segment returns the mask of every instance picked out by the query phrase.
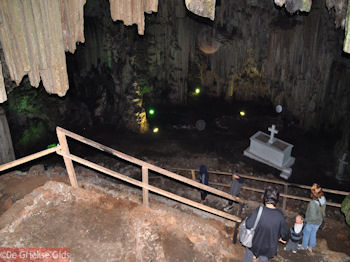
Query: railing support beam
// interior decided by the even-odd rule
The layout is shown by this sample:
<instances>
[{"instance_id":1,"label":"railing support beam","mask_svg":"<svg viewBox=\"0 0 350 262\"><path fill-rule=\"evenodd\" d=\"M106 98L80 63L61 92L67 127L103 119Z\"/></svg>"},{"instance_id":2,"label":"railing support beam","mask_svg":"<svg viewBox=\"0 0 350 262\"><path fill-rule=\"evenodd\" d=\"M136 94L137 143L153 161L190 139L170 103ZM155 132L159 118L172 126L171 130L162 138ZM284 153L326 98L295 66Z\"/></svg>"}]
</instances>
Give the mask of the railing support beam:
<instances>
[{"instance_id":1,"label":"railing support beam","mask_svg":"<svg viewBox=\"0 0 350 262\"><path fill-rule=\"evenodd\" d=\"M142 188L143 196L143 204L145 207L149 207L149 193L147 188L145 187L148 185L148 169L146 167L142 166L142 183L146 186Z\"/></svg>"},{"instance_id":2,"label":"railing support beam","mask_svg":"<svg viewBox=\"0 0 350 262\"><path fill-rule=\"evenodd\" d=\"M77 188L79 187L78 184L76 177L76 176L73 163L71 159L64 156L63 157L66 168L72 187ZM65 133L61 131L61 129L57 127L56 129L57 135L61 149L64 153L68 155L70 154Z\"/></svg>"}]
</instances>

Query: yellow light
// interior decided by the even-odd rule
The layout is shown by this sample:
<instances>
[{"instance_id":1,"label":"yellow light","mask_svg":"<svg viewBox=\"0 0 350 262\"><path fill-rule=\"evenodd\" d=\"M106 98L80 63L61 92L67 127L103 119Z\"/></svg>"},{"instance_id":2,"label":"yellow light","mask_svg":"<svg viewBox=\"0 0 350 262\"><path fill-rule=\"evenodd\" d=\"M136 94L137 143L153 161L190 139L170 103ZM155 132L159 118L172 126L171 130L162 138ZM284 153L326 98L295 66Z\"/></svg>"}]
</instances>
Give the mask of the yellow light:
<instances>
[{"instance_id":1,"label":"yellow light","mask_svg":"<svg viewBox=\"0 0 350 262\"><path fill-rule=\"evenodd\" d=\"M200 88L196 88L195 91L196 94L199 94L200 92Z\"/></svg>"},{"instance_id":2,"label":"yellow light","mask_svg":"<svg viewBox=\"0 0 350 262\"><path fill-rule=\"evenodd\" d=\"M153 133L157 133L159 131L158 127L154 127L156 128L153 128Z\"/></svg>"},{"instance_id":3,"label":"yellow light","mask_svg":"<svg viewBox=\"0 0 350 262\"><path fill-rule=\"evenodd\" d=\"M245 116L245 112L244 111L240 111L240 114L241 116Z\"/></svg>"}]
</instances>

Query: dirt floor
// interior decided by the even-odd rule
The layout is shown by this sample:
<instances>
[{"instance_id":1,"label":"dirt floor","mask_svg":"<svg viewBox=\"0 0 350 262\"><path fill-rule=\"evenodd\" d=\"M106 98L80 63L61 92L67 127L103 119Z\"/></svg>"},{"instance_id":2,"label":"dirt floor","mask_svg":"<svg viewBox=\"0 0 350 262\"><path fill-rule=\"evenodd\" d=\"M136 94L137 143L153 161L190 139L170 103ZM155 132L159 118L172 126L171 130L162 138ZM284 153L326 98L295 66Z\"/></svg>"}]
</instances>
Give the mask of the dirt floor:
<instances>
[{"instance_id":1,"label":"dirt floor","mask_svg":"<svg viewBox=\"0 0 350 262\"><path fill-rule=\"evenodd\" d=\"M241 261L244 253L244 248L238 243L232 244L234 224L226 220L154 194L151 195L150 208L143 207L141 203L142 190L110 177L100 174L76 164L75 168L81 189L70 188L68 179L61 156L51 155L0 175L0 247L69 247L74 261ZM201 132L195 129L195 120L199 118L193 116L192 120L186 117L181 124L177 121L163 125L159 134L138 135L113 132L107 127L96 129L85 129L77 132L106 145L166 169L171 167L192 168L198 169L201 164L206 164L209 170L232 172L236 171L243 174L279 179L279 171L244 157L242 151L249 146L249 137L257 130L262 130L268 120L262 120L257 116L248 120L232 117L211 117L212 121L207 120L207 129ZM324 224L318 232L317 245L313 253L300 251L296 254L284 251L281 243L278 248L278 255L271 261L350 261L350 227L345 224L344 216L338 208L328 207ZM286 141L294 144L296 150L291 153L297 158L291 181L297 183L309 185L316 181L327 187L350 191L346 186L339 185L330 174L331 167L324 161L328 149L327 144L320 144L315 147L312 140L306 135L295 135L300 131L286 128L279 133ZM130 177L141 180L140 168L69 140L71 152ZM150 184L199 202L200 194L198 190L150 172ZM247 202L242 211L241 218L249 215L261 202L261 194L242 190L241 195ZM294 217L298 213L305 214L306 203L289 199L284 213L288 223L292 226ZM228 201L209 194L206 205L222 210ZM210 182L230 184L230 177L210 175ZM263 189L267 184L245 180L247 186ZM309 192L295 189L288 193L308 197ZM342 201L336 197L326 194L327 200ZM184 176L191 177L188 172L178 172ZM238 205L233 209L232 214L237 215ZM228 187L216 187L227 192ZM182 119L181 112L178 117Z\"/></svg>"}]
</instances>

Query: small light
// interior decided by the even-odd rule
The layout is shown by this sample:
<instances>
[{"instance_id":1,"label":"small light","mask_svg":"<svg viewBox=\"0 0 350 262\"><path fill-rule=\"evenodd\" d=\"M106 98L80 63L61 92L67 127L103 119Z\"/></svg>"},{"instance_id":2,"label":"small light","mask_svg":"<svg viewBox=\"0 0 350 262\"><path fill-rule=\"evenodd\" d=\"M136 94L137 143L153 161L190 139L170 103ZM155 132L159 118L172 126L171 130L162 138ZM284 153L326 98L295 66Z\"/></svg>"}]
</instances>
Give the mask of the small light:
<instances>
[{"instance_id":1,"label":"small light","mask_svg":"<svg viewBox=\"0 0 350 262\"><path fill-rule=\"evenodd\" d=\"M150 108L148 111L149 115L154 115L155 113L155 109L154 108Z\"/></svg>"},{"instance_id":2,"label":"small light","mask_svg":"<svg viewBox=\"0 0 350 262\"><path fill-rule=\"evenodd\" d=\"M153 129L153 133L156 133L160 130L158 129L160 128L156 127L154 128Z\"/></svg>"},{"instance_id":3,"label":"small light","mask_svg":"<svg viewBox=\"0 0 350 262\"><path fill-rule=\"evenodd\" d=\"M200 88L196 88L195 90L195 94L199 94L200 92Z\"/></svg>"},{"instance_id":4,"label":"small light","mask_svg":"<svg viewBox=\"0 0 350 262\"><path fill-rule=\"evenodd\" d=\"M245 116L245 111L240 111L240 116L243 116L241 117Z\"/></svg>"}]
</instances>

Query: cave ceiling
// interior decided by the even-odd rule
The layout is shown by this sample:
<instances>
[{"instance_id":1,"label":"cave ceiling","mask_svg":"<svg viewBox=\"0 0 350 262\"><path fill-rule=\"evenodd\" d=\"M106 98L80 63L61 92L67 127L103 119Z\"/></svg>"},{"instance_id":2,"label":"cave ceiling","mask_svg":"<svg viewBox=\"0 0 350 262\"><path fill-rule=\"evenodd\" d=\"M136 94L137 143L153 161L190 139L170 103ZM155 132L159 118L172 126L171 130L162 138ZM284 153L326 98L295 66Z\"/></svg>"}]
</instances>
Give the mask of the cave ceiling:
<instances>
[{"instance_id":1,"label":"cave ceiling","mask_svg":"<svg viewBox=\"0 0 350 262\"><path fill-rule=\"evenodd\" d=\"M0 0L0 40L4 55L5 61L1 61L2 64L6 63L11 80L18 86L26 74L32 86L38 87L41 80L48 93L64 96L69 88L66 64L65 50L74 53L76 49L76 43L84 43L84 6L87 0L30 0L26 1L16 0ZM113 21L121 20L126 25L137 24L138 34L143 36L145 29L145 13L158 12L158 0L110 0L110 11ZM344 52L350 52L350 43L348 33L349 23L346 19L347 13L347 0L326 0L327 9L334 9L336 13L335 26L345 28ZM186 7L195 14L214 20L216 0L185 0ZM274 0L275 4L291 13L300 12L309 12L312 5L312 0ZM209 38L202 38L200 47L203 52L209 54L217 51L221 44ZM6 101L7 97L2 71L0 66L0 103ZM254 5L255 0L246 0Z\"/></svg>"}]
</instances>

